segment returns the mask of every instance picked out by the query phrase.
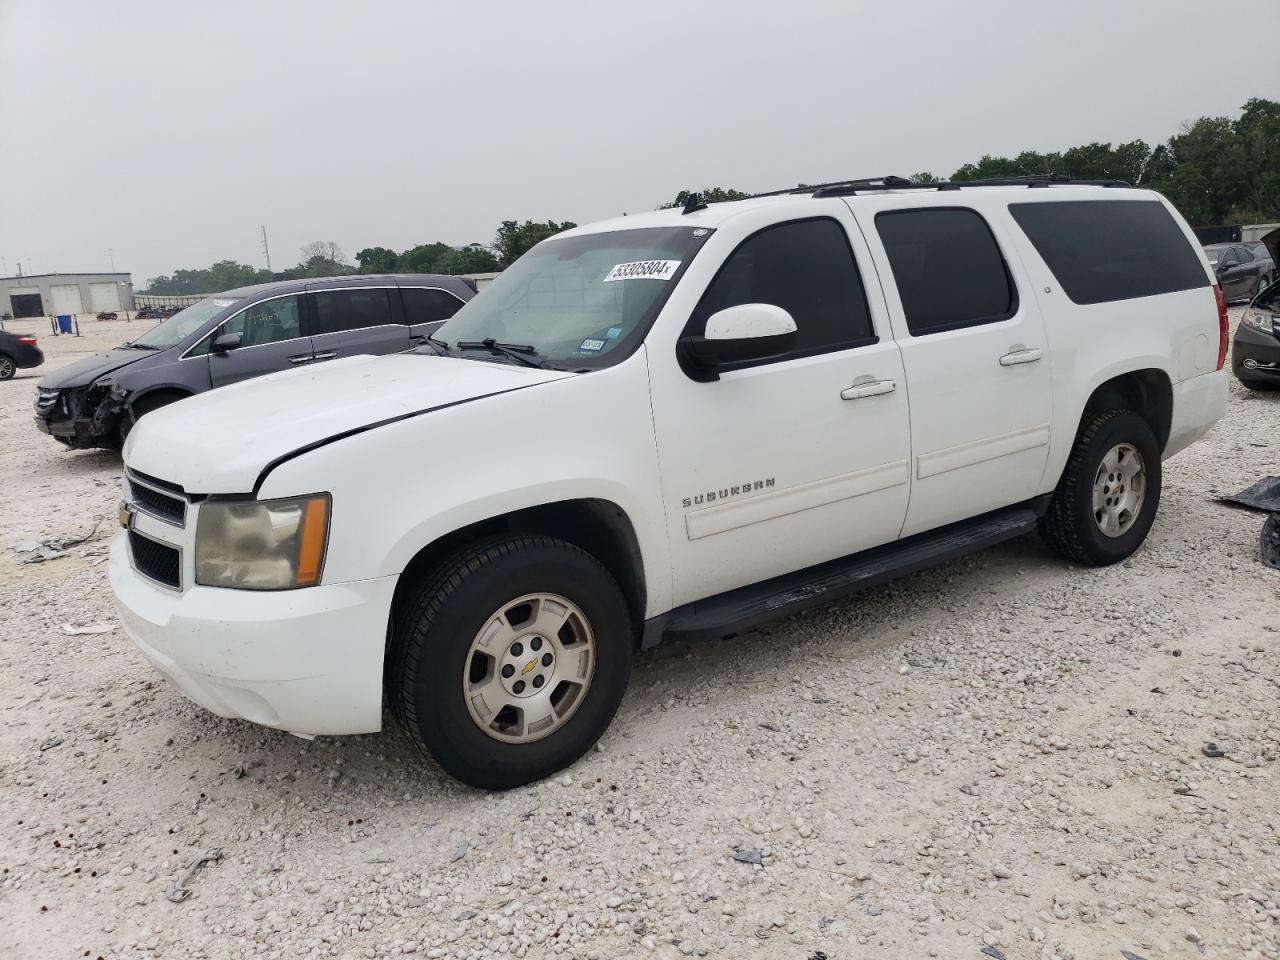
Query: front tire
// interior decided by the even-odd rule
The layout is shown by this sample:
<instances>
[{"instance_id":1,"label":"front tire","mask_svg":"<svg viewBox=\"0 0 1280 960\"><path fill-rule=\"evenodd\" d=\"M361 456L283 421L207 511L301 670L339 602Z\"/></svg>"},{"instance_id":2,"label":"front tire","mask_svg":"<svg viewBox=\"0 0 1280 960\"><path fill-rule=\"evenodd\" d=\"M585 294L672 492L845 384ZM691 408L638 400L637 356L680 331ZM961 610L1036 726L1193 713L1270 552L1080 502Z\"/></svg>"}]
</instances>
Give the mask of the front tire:
<instances>
[{"instance_id":1,"label":"front tire","mask_svg":"<svg viewBox=\"0 0 1280 960\"><path fill-rule=\"evenodd\" d=\"M599 739L613 718L627 685L634 634L629 611L618 585L599 561L574 545L544 536L517 536L475 545L441 564L425 576L395 617L386 682L389 704L413 741L448 773L467 784L488 789L508 789L546 777L576 761Z\"/></svg>"},{"instance_id":2,"label":"front tire","mask_svg":"<svg viewBox=\"0 0 1280 960\"><path fill-rule=\"evenodd\" d=\"M1150 426L1144 418L1131 411L1113 410L1090 415L1080 430L1048 511L1039 521L1040 534L1051 547L1067 558L1089 566L1104 566L1121 561L1136 551L1146 538L1158 509L1162 479L1160 451Z\"/></svg>"}]
</instances>

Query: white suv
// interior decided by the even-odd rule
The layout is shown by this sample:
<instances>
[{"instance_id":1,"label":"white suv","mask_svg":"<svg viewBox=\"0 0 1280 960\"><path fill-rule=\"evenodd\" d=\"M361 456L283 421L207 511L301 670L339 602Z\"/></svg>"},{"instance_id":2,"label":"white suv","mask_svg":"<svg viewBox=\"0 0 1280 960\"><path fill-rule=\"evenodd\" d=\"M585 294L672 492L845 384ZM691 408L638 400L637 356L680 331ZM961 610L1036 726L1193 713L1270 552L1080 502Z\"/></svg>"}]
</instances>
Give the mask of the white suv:
<instances>
[{"instance_id":1,"label":"white suv","mask_svg":"<svg viewBox=\"0 0 1280 960\"><path fill-rule=\"evenodd\" d=\"M540 243L414 351L293 370L192 398L148 416L128 438L124 530L112 545L110 576L125 629L154 665L207 710L308 736L380 730L385 700L418 744L455 777L497 789L543 777L577 759L606 729L624 692L633 651L669 638L724 634L1034 529L1067 558L1090 565L1116 563L1140 546L1157 515L1163 461L1202 436L1226 410L1226 315L1211 272L1188 226L1158 194L1114 184L1065 184L1052 180L915 186L893 179L842 183L721 204L688 206L584 226Z\"/></svg>"}]
</instances>

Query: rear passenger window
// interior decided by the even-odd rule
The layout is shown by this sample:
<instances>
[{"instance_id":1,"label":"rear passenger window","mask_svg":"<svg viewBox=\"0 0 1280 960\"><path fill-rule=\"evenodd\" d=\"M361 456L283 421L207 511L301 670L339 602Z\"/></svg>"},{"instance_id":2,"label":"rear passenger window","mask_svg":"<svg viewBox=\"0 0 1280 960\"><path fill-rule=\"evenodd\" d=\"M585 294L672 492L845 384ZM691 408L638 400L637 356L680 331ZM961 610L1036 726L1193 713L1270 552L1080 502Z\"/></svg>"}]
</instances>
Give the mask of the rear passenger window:
<instances>
[{"instance_id":1,"label":"rear passenger window","mask_svg":"<svg viewBox=\"0 0 1280 960\"><path fill-rule=\"evenodd\" d=\"M401 288L407 323L411 325L442 321L451 318L463 304L463 300L440 289L413 288Z\"/></svg>"},{"instance_id":2,"label":"rear passenger window","mask_svg":"<svg viewBox=\"0 0 1280 960\"><path fill-rule=\"evenodd\" d=\"M820 353L875 339L864 289L844 230L836 221L824 218L786 223L764 229L743 241L724 263L692 314L687 330L701 334L710 315L729 307L749 303L766 303L789 311L797 326L795 346L788 356Z\"/></svg>"},{"instance_id":3,"label":"rear passenger window","mask_svg":"<svg viewBox=\"0 0 1280 960\"><path fill-rule=\"evenodd\" d=\"M1125 200L1097 200L1024 203L1010 204L1010 211L1070 299L1076 304L1091 304L1143 297L1209 286L1210 282L1197 252L1162 203L1155 201Z\"/></svg>"},{"instance_id":4,"label":"rear passenger window","mask_svg":"<svg viewBox=\"0 0 1280 960\"><path fill-rule=\"evenodd\" d=\"M354 288L346 290L316 292L311 294L315 312L315 334L321 334L384 325L392 323L388 290L375 288Z\"/></svg>"},{"instance_id":5,"label":"rear passenger window","mask_svg":"<svg viewBox=\"0 0 1280 960\"><path fill-rule=\"evenodd\" d=\"M1001 253L986 222L974 210L950 208L931 208L914 210L884 212L876 216L876 226L889 260L912 337L1008 319L1017 310L1017 294Z\"/></svg>"}]
</instances>

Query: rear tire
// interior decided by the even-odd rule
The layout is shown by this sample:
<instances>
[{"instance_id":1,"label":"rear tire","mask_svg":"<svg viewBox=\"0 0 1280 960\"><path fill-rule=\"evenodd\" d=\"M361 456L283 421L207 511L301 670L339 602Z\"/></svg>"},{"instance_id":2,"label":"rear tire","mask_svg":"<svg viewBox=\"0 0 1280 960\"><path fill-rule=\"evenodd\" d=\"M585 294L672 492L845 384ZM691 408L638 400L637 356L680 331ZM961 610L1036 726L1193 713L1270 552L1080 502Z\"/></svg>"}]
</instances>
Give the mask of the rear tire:
<instances>
[{"instance_id":1,"label":"rear tire","mask_svg":"<svg viewBox=\"0 0 1280 960\"><path fill-rule=\"evenodd\" d=\"M543 536L514 536L469 547L430 571L395 615L386 676L387 696L393 711L414 743L448 773L471 786L507 790L548 776L579 759L607 729L627 688L634 632L628 608L617 583L599 561L576 546Z\"/></svg>"},{"instance_id":2,"label":"rear tire","mask_svg":"<svg viewBox=\"0 0 1280 960\"><path fill-rule=\"evenodd\" d=\"M1093 414L1083 423L1049 508L1038 524L1042 538L1056 551L1067 558L1088 566L1105 566L1127 558L1143 543L1155 519L1161 491L1161 469L1160 450L1148 421L1132 411L1112 410Z\"/></svg>"},{"instance_id":3,"label":"rear tire","mask_svg":"<svg viewBox=\"0 0 1280 960\"><path fill-rule=\"evenodd\" d=\"M6 381L15 378L17 367L16 362L6 354L0 354L0 381Z\"/></svg>"}]
</instances>

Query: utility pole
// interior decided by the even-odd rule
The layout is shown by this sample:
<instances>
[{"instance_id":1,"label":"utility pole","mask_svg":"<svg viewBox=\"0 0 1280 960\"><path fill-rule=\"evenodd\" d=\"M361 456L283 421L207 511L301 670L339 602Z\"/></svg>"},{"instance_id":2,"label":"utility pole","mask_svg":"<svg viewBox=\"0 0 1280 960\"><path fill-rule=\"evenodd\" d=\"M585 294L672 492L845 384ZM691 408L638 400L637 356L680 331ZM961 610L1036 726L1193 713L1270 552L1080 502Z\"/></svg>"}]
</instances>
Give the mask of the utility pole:
<instances>
[{"instance_id":1,"label":"utility pole","mask_svg":"<svg viewBox=\"0 0 1280 960\"><path fill-rule=\"evenodd\" d=\"M261 226L262 241L268 272L272 272L269 250L267 235L265 225Z\"/></svg>"}]
</instances>

